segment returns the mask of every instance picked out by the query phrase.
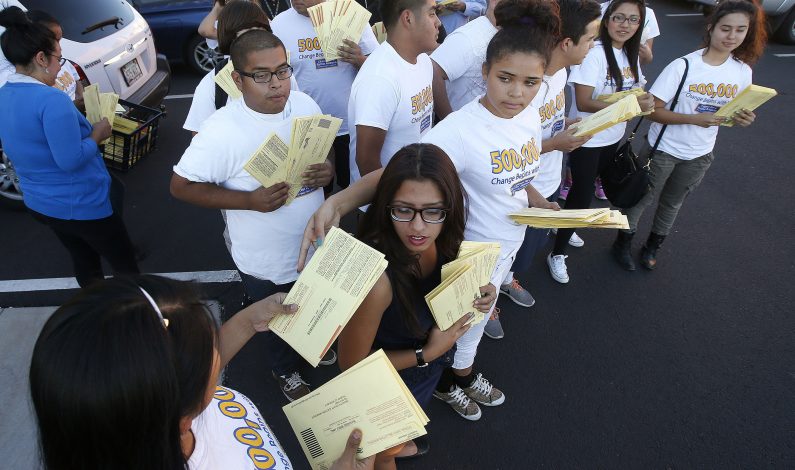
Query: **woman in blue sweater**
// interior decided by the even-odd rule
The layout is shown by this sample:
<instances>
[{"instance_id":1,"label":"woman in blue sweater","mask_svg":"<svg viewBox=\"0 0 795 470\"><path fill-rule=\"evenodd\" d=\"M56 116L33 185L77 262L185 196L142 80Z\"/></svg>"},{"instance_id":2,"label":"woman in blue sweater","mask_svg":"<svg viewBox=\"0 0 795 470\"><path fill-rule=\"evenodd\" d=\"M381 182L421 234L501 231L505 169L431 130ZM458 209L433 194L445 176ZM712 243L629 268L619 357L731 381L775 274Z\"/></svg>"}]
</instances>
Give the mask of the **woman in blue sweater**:
<instances>
[{"instance_id":1,"label":"woman in blue sweater","mask_svg":"<svg viewBox=\"0 0 795 470\"><path fill-rule=\"evenodd\" d=\"M111 136L111 128L106 118L92 127L64 93L52 87L65 60L55 36L45 25L32 23L20 8L11 7L0 12L0 26L7 28L0 38L0 46L8 60L15 66L16 72L0 90L0 138L7 153L13 160L23 191L25 204L34 217L52 229L71 255L77 280L82 288L103 276L100 258L104 256L116 273L138 273L132 245L121 217L113 211L109 197L111 180L98 148L99 143Z\"/></svg>"}]
</instances>

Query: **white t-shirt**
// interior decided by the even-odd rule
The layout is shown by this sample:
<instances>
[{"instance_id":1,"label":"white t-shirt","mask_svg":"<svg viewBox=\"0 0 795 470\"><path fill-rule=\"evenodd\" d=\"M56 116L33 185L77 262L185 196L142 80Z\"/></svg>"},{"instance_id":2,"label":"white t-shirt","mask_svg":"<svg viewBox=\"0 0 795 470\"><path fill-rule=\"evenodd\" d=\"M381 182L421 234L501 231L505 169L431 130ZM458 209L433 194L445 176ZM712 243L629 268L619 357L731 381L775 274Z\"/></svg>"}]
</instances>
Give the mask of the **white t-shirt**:
<instances>
[{"instance_id":1,"label":"white t-shirt","mask_svg":"<svg viewBox=\"0 0 795 470\"><path fill-rule=\"evenodd\" d=\"M0 48L0 88L4 85L10 76L16 72L15 66L7 60L1 46ZM0 11L12 6L16 6L24 11L28 11L18 0L0 0ZM0 25L0 36L5 32L5 28Z\"/></svg>"},{"instance_id":2,"label":"white t-shirt","mask_svg":"<svg viewBox=\"0 0 795 470\"><path fill-rule=\"evenodd\" d=\"M200 127L204 121L216 112L215 101L215 71L211 69L202 79L196 87L192 100L183 128L189 131L198 132ZM291 92L300 91L294 74L290 79ZM228 97L226 103L233 101L239 100L240 98L233 99Z\"/></svg>"},{"instance_id":3,"label":"white t-shirt","mask_svg":"<svg viewBox=\"0 0 795 470\"><path fill-rule=\"evenodd\" d=\"M244 470L252 469L291 470L293 466L276 437L265 421L256 407L248 397L234 390L218 386L208 407L193 421L191 429L195 437L195 448L188 461L189 470Z\"/></svg>"},{"instance_id":4,"label":"white t-shirt","mask_svg":"<svg viewBox=\"0 0 795 470\"><path fill-rule=\"evenodd\" d=\"M453 112L457 110L486 92L486 86L482 74L482 66L485 61L488 44L497 32L496 27L484 16L473 20L449 34L445 40L431 55L432 60L438 64L445 72L448 78L447 93Z\"/></svg>"},{"instance_id":5,"label":"white t-shirt","mask_svg":"<svg viewBox=\"0 0 795 470\"><path fill-rule=\"evenodd\" d=\"M432 90L433 70L430 58L424 52L418 56L415 65L405 61L388 42L384 42L371 54L358 73L353 83L348 108L350 139L350 161L351 183L361 178L356 159L356 125L375 127L387 131L380 155L381 165L385 167L396 151L407 145L419 142L422 136L431 128L433 116L433 99Z\"/></svg>"},{"instance_id":6,"label":"white t-shirt","mask_svg":"<svg viewBox=\"0 0 795 470\"><path fill-rule=\"evenodd\" d=\"M551 76L544 76L545 83L531 104L531 108L538 109L542 131L542 139L547 141L565 129L565 90L567 79L567 69L563 68ZM554 150L549 152L541 154L540 167L538 174L532 183L535 189L546 198L552 195L560 186L563 157L563 152L559 150Z\"/></svg>"},{"instance_id":7,"label":"white t-shirt","mask_svg":"<svg viewBox=\"0 0 795 470\"><path fill-rule=\"evenodd\" d=\"M578 84L593 87L592 100L600 95L613 93L641 86L646 82L638 62L638 72L640 76L640 81L636 82L631 72L628 58L623 49L617 49L613 48L613 52L623 76L623 87L619 90L610 75L604 49L599 41L589 52L581 65L572 66L568 81L571 85ZM626 123L621 123L604 130L596 134L582 146L591 148L608 146L619 141L624 135ZM594 114L578 110L574 91L572 89L572 104L569 116L574 119L579 117L583 118Z\"/></svg>"},{"instance_id":8,"label":"white t-shirt","mask_svg":"<svg viewBox=\"0 0 795 470\"><path fill-rule=\"evenodd\" d=\"M235 100L216 112L206 120L174 169L175 173L191 181L213 183L230 190L253 191L262 185L242 167L272 131L284 141L289 142L293 118L320 113L320 108L309 96L300 92L291 92L284 111L280 114L268 115L255 112L248 107L243 99ZM252 276L279 284L289 283L298 278L296 267L302 235L307 221L324 200L323 192L312 188L304 188L298 197L290 204L268 213L245 210L226 210L226 221L231 243L231 254L238 269Z\"/></svg>"},{"instance_id":9,"label":"white t-shirt","mask_svg":"<svg viewBox=\"0 0 795 470\"><path fill-rule=\"evenodd\" d=\"M215 49L217 48L219 44L217 39L208 38L204 38L207 45L210 49ZM216 33L216 38L217 36L217 28L218 22L216 19L213 26Z\"/></svg>"},{"instance_id":10,"label":"white t-shirt","mask_svg":"<svg viewBox=\"0 0 795 470\"><path fill-rule=\"evenodd\" d=\"M641 43L646 43L649 39L653 39L661 35L655 13L650 7L646 7L646 16L644 26L641 35ZM602 16L604 16L610 2L610 1L600 4Z\"/></svg>"},{"instance_id":11,"label":"white t-shirt","mask_svg":"<svg viewBox=\"0 0 795 470\"><path fill-rule=\"evenodd\" d=\"M494 285L500 285L512 263L512 259L524 239L525 226L516 224L508 217L508 213L528 207L528 198L525 189L538 174L542 139L541 126L537 110L530 106L513 119L506 119L495 116L483 106L478 98L444 119L423 138L422 142L437 145L449 156L456 168L469 200L468 214L464 235L466 240L497 242L501 243L501 253L493 279Z\"/></svg>"},{"instance_id":12,"label":"white t-shirt","mask_svg":"<svg viewBox=\"0 0 795 470\"><path fill-rule=\"evenodd\" d=\"M72 101L74 101L76 97L77 82L79 81L79 75L77 71L71 63L68 61L63 65L59 74L56 78L56 81L54 87L64 91L69 96Z\"/></svg>"},{"instance_id":13,"label":"white t-shirt","mask_svg":"<svg viewBox=\"0 0 795 470\"><path fill-rule=\"evenodd\" d=\"M271 24L274 34L281 39L289 51L295 75L303 91L312 97L326 114L330 114L344 120L337 135L348 134L347 112L351 86L357 74L357 68L350 64L341 60L326 61L317 38L317 34L309 18L298 13L293 7L275 16ZM369 24L364 27L359 45L364 55L370 55L379 45Z\"/></svg>"},{"instance_id":14,"label":"white t-shirt","mask_svg":"<svg viewBox=\"0 0 795 470\"><path fill-rule=\"evenodd\" d=\"M691 53L685 56L689 62L689 68L687 76L674 111L683 114L714 113L731 100L752 83L752 69L743 62L730 58L720 65L713 66L703 62L703 49ZM713 150L720 126L705 128L699 126L682 124L684 125L668 125L664 133L658 149L683 160L689 160L705 155ZM668 109L685 70L684 60L677 59L666 66L649 91L665 103ZM648 139L652 146L656 140L662 125L657 123L651 123Z\"/></svg>"}]
</instances>

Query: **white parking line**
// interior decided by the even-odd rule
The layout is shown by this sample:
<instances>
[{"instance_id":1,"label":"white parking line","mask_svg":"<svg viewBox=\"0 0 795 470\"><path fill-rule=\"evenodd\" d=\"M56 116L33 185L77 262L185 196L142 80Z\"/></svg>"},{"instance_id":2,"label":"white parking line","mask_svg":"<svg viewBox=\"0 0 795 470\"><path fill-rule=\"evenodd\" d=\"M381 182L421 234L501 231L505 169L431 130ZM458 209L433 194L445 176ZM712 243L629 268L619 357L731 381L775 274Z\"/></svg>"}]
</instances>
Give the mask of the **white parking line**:
<instances>
[{"instance_id":1,"label":"white parking line","mask_svg":"<svg viewBox=\"0 0 795 470\"><path fill-rule=\"evenodd\" d=\"M684 17L699 16L703 16L703 13L681 13L677 14L667 14L664 16L671 17Z\"/></svg>"},{"instance_id":2,"label":"white parking line","mask_svg":"<svg viewBox=\"0 0 795 470\"><path fill-rule=\"evenodd\" d=\"M785 53L783 54L772 54L776 57L785 58L791 57L795 57L795 53Z\"/></svg>"},{"instance_id":3,"label":"white parking line","mask_svg":"<svg viewBox=\"0 0 795 470\"><path fill-rule=\"evenodd\" d=\"M41 291L75 289L80 288L73 276L68 278L27 279L21 280L12 280L0 281L0 293L30 292ZM222 283L237 282L241 281L239 274L236 270L221 270L217 271L182 272L166 273L151 273L153 274L173 279L186 281L190 280L203 283Z\"/></svg>"},{"instance_id":4,"label":"white parking line","mask_svg":"<svg viewBox=\"0 0 795 470\"><path fill-rule=\"evenodd\" d=\"M179 95L169 95L163 98L164 100L177 99L181 99L192 98L194 94L183 94Z\"/></svg>"}]
</instances>

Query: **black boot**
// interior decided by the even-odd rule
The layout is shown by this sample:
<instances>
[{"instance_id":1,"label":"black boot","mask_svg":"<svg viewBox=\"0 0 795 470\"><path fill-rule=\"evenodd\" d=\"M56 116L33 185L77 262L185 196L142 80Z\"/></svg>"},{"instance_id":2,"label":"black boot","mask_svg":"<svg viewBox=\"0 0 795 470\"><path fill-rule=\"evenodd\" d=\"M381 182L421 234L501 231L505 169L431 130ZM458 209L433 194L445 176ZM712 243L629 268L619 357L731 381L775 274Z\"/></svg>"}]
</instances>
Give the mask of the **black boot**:
<instances>
[{"instance_id":1,"label":"black boot","mask_svg":"<svg viewBox=\"0 0 795 470\"><path fill-rule=\"evenodd\" d=\"M635 271L636 267L631 255L631 243L634 236L634 232L627 232L618 230L618 235L612 246L612 251L615 259L622 268L629 271Z\"/></svg>"},{"instance_id":2,"label":"black boot","mask_svg":"<svg viewBox=\"0 0 795 470\"><path fill-rule=\"evenodd\" d=\"M643 246L641 252L641 263L646 269L652 270L656 268L657 260L656 256L658 250L666 237L665 235L659 235L652 232L646 242Z\"/></svg>"}]
</instances>

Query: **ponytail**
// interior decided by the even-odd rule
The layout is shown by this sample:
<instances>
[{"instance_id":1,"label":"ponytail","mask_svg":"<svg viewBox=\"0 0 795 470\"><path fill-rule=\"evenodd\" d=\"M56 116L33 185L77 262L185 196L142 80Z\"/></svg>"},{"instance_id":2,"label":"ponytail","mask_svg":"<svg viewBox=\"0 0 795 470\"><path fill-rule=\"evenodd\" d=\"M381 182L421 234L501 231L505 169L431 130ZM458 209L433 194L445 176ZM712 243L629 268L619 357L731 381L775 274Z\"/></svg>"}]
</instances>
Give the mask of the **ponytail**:
<instances>
[{"instance_id":1,"label":"ponytail","mask_svg":"<svg viewBox=\"0 0 795 470\"><path fill-rule=\"evenodd\" d=\"M14 65L27 65L31 63L38 52L43 52L47 54L54 54L56 38L53 32L42 23L35 23L30 20L25 12L18 7L13 6L0 11L0 25L6 28L5 32L0 36L0 46L7 60Z\"/></svg>"}]
</instances>

